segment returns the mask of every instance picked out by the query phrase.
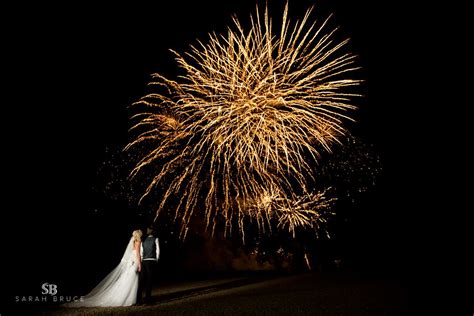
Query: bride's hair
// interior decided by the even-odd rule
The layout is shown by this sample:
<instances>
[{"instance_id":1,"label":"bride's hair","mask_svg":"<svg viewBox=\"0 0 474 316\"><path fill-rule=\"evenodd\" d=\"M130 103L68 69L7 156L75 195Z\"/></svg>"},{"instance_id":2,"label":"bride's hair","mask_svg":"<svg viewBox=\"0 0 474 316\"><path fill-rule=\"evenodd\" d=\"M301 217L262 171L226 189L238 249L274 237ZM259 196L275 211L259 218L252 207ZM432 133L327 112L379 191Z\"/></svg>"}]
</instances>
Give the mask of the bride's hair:
<instances>
[{"instance_id":1,"label":"bride's hair","mask_svg":"<svg viewBox=\"0 0 474 316\"><path fill-rule=\"evenodd\" d=\"M140 230L137 230L133 231L132 235L134 238L134 242L137 241L141 241L142 233L142 231Z\"/></svg>"}]
</instances>

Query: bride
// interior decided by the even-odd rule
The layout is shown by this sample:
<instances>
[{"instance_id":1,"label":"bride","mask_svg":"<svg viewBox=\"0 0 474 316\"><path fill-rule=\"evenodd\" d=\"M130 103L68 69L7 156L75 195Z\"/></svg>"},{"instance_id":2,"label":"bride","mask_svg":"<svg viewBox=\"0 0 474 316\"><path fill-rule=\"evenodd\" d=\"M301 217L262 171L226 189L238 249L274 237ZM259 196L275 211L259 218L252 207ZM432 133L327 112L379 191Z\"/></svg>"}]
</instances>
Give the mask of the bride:
<instances>
[{"instance_id":1,"label":"bride","mask_svg":"<svg viewBox=\"0 0 474 316\"><path fill-rule=\"evenodd\" d=\"M84 296L79 300L63 305L69 307L91 307L129 306L136 303L138 286L139 274L141 270L141 260L140 255L142 230L134 230L127 246L124 254L118 266L107 275L91 292Z\"/></svg>"}]
</instances>

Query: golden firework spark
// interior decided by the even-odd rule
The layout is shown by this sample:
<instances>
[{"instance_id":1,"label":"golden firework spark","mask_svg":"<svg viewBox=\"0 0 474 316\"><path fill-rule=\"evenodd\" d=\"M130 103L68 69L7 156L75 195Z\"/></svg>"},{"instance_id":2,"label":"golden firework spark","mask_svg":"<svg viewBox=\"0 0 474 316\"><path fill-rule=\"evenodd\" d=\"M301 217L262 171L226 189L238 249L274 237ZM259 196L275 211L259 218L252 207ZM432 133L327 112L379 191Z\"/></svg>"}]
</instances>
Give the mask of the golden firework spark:
<instances>
[{"instance_id":1,"label":"golden firework spark","mask_svg":"<svg viewBox=\"0 0 474 316\"><path fill-rule=\"evenodd\" d=\"M175 218L182 222L182 235L186 232L192 217L202 211L208 228L215 229L217 223L223 222L227 233L236 219L243 235L245 218L249 216L260 221L277 217L281 227L294 232L295 227L304 226L312 227L319 212L301 207L301 201L293 197L306 196L314 202L308 187L308 179L314 180L314 165L322 150L330 151L331 145L347 132L343 125L344 121L350 120L350 111L356 108L351 102L355 95L350 89L361 81L345 78L356 69L353 55L342 50L349 40L337 42L333 39L336 28L328 29L330 17L321 22L309 23L312 8L308 10L302 20L291 25L286 4L279 30L275 32L266 7L263 15L257 10L248 32L234 16L234 27L229 29L225 35L210 34L207 42L200 42L183 55L173 51L180 69L184 71L179 82L170 80L159 74L154 74L150 84L157 87L158 92L146 95L134 104L146 105L149 111L137 115L138 123L132 128L140 131L127 148L145 143L150 149L132 171L132 176L143 170L146 166L155 168L154 177L142 197L146 197L159 186L164 186L163 193L157 207L157 217L174 195L179 197L179 202L175 208ZM251 201L266 204L259 199L267 194L276 194L287 203L276 209L251 205Z\"/></svg>"}]
</instances>

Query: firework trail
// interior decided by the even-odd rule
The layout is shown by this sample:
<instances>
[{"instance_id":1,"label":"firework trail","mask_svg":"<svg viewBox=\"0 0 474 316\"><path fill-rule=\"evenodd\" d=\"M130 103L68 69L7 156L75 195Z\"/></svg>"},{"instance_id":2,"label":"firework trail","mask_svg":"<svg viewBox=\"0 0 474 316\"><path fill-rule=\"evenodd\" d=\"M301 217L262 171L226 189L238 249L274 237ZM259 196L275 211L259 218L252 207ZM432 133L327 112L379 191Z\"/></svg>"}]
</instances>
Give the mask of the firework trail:
<instances>
[{"instance_id":1,"label":"firework trail","mask_svg":"<svg viewBox=\"0 0 474 316\"><path fill-rule=\"evenodd\" d=\"M224 35L210 34L207 42L199 42L184 54L174 53L179 67L183 72L179 82L170 80L159 74L154 74L152 84L158 91L147 95L134 104L145 106L145 110L131 118L139 121L132 128L138 136L126 146L148 148L131 173L132 177L145 170L154 175L141 199L160 189L162 194L156 208L157 216L176 195L179 200L175 208L175 219L180 220L184 239L192 217L198 215L204 216L207 227L214 231L218 223L223 223L226 235L236 222L242 236L248 220L258 222L261 228L276 219L279 228L293 232L298 227L312 227L321 219L321 210L329 208L331 199L326 198L324 192L314 192L307 184L315 178L314 165L322 151L330 151L332 144L347 134L344 124L356 108L351 102L355 94L352 88L361 82L345 77L357 69L353 55L342 50L349 40L337 42L333 38L337 28L329 29L329 19L309 23L312 9L308 10L301 21L290 23L287 4L277 31L272 30L274 26L266 8L262 15L257 7L256 15L251 17L251 26L247 32L234 16L234 26ZM259 207L266 198L273 207Z\"/></svg>"}]
</instances>

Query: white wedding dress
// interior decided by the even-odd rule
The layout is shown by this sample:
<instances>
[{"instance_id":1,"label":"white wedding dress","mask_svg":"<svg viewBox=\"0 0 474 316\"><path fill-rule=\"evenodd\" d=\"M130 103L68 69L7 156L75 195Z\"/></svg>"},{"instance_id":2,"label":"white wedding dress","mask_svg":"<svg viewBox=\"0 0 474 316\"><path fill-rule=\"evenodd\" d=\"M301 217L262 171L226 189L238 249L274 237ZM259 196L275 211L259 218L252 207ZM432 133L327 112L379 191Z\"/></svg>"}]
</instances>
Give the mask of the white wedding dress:
<instances>
[{"instance_id":1,"label":"white wedding dress","mask_svg":"<svg viewBox=\"0 0 474 316\"><path fill-rule=\"evenodd\" d=\"M138 266L136 250L134 248L134 238L132 237L127 246L124 254L118 266L107 275L91 292L84 296L79 300L63 305L69 307L100 307L123 306L129 306L135 304L137 296L139 274L137 270Z\"/></svg>"}]
</instances>

